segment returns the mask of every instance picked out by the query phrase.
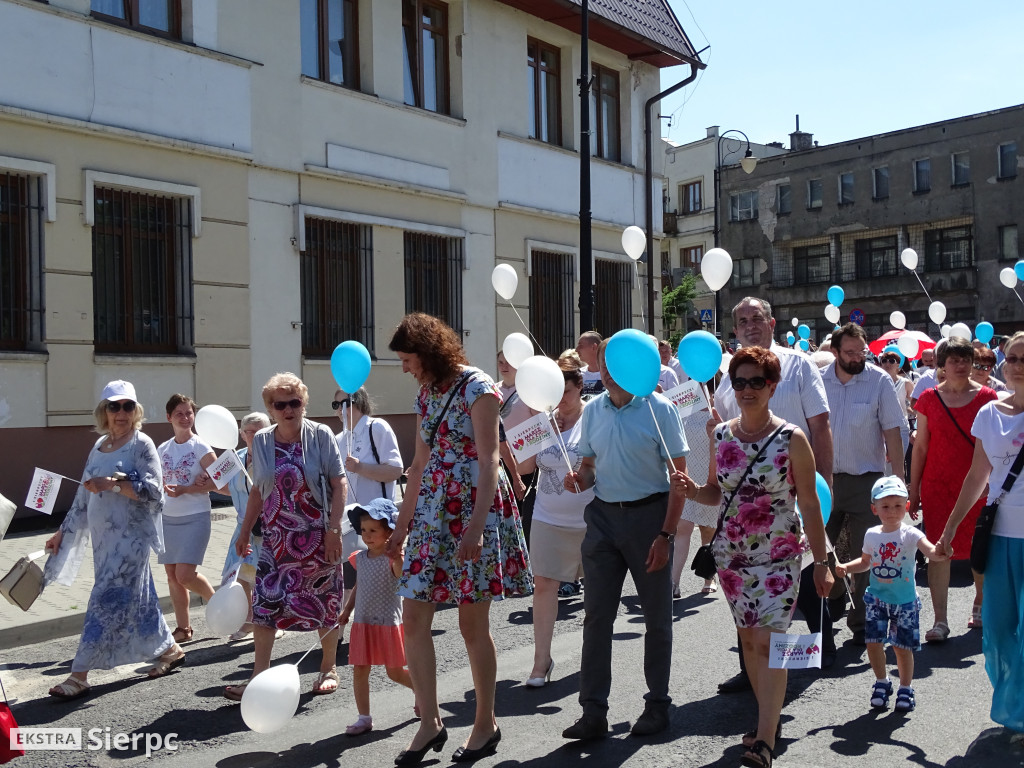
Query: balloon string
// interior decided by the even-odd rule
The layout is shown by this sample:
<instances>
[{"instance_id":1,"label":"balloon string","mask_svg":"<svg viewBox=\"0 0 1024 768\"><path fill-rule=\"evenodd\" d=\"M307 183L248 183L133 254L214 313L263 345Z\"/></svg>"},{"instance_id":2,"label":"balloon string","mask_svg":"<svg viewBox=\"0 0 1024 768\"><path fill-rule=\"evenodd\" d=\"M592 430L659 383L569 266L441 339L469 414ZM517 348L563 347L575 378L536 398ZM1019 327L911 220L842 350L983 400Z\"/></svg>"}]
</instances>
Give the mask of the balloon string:
<instances>
[{"instance_id":1,"label":"balloon string","mask_svg":"<svg viewBox=\"0 0 1024 768\"><path fill-rule=\"evenodd\" d=\"M1022 304L1024 304L1024 298L1022 298L1018 291L1016 287L1015 288L1014 286L1013 291Z\"/></svg>"},{"instance_id":2,"label":"balloon string","mask_svg":"<svg viewBox=\"0 0 1024 768\"><path fill-rule=\"evenodd\" d=\"M916 270L913 270L913 274L914 274L925 293L930 302L932 301L931 297L923 283L919 275Z\"/></svg>"},{"instance_id":3,"label":"balloon string","mask_svg":"<svg viewBox=\"0 0 1024 768\"><path fill-rule=\"evenodd\" d=\"M518 312L518 311L510 300L509 305L513 310L520 322L523 326L532 341L536 344L542 355L547 356L547 354L538 340L533 335L528 326Z\"/></svg>"},{"instance_id":4,"label":"balloon string","mask_svg":"<svg viewBox=\"0 0 1024 768\"><path fill-rule=\"evenodd\" d=\"M547 413L550 422L554 428L562 454L567 464L570 474L575 471L568 455L567 448L559 428L553 414L553 409L550 409ZM574 480L574 486L577 493L582 492L578 485Z\"/></svg>"},{"instance_id":5,"label":"balloon string","mask_svg":"<svg viewBox=\"0 0 1024 768\"><path fill-rule=\"evenodd\" d=\"M642 329L646 327L646 321L644 316L643 303L642 296L643 298L643 293L640 282L637 262L635 260L633 263L638 293L641 297L640 306L642 325Z\"/></svg>"},{"instance_id":6,"label":"balloon string","mask_svg":"<svg viewBox=\"0 0 1024 768\"><path fill-rule=\"evenodd\" d=\"M323 639L327 637L336 629L338 629L340 625L340 621L335 623L324 637L324 638L319 638L299 659L295 664L297 668L305 658L307 656L314 650L322 645Z\"/></svg>"},{"instance_id":7,"label":"balloon string","mask_svg":"<svg viewBox=\"0 0 1024 768\"><path fill-rule=\"evenodd\" d=\"M671 454L656 418L649 396L643 399L645 399L648 405L663 448L664 448L670 475L675 471L675 467L672 461Z\"/></svg>"}]
</instances>

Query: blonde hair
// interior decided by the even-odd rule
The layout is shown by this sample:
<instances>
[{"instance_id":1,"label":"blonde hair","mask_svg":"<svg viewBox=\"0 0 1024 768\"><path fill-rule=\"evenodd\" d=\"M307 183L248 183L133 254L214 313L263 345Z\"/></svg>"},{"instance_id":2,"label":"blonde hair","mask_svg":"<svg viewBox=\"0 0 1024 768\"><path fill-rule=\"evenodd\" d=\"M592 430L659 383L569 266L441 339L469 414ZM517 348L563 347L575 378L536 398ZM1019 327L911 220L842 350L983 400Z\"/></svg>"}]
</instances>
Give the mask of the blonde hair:
<instances>
[{"instance_id":1,"label":"blonde hair","mask_svg":"<svg viewBox=\"0 0 1024 768\"><path fill-rule=\"evenodd\" d=\"M93 412L95 423L95 431L99 434L105 436L110 436L110 431L108 424L108 416L107 405L110 400L102 400L96 407ZM144 409L141 403L136 402L134 411L132 413L133 418L132 425L132 430L139 430L142 424L145 420L144 415Z\"/></svg>"},{"instance_id":2,"label":"blonde hair","mask_svg":"<svg viewBox=\"0 0 1024 768\"><path fill-rule=\"evenodd\" d=\"M1004 355L1013 344L1024 341L1024 331L1018 331L1008 337L1004 337L1005 341L1003 347Z\"/></svg>"},{"instance_id":3,"label":"blonde hair","mask_svg":"<svg viewBox=\"0 0 1024 768\"><path fill-rule=\"evenodd\" d=\"M583 364L582 360L574 348L568 348L561 353L558 358L559 363L567 362L573 365L577 368L582 368Z\"/></svg>"},{"instance_id":4,"label":"blonde hair","mask_svg":"<svg viewBox=\"0 0 1024 768\"><path fill-rule=\"evenodd\" d=\"M304 409L308 404L309 395L307 387L298 376L290 372L279 372L271 377L262 389L262 398L268 412L272 409L273 395L278 391L282 391L290 395L296 395L301 399Z\"/></svg>"}]
</instances>

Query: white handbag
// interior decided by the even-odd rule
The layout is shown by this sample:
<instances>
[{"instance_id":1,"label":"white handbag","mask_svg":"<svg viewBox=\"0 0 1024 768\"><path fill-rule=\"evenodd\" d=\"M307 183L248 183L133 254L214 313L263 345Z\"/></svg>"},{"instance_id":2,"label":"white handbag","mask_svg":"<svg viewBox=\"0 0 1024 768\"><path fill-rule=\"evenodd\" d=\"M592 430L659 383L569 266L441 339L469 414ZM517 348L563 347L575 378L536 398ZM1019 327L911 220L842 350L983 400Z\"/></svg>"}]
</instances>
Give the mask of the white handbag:
<instances>
[{"instance_id":1,"label":"white handbag","mask_svg":"<svg viewBox=\"0 0 1024 768\"><path fill-rule=\"evenodd\" d=\"M43 589L43 571L34 561L44 555L44 551L40 550L21 558L5 576L0 581L0 592L10 603L19 607L24 611L28 611L31 606L41 593Z\"/></svg>"}]
</instances>

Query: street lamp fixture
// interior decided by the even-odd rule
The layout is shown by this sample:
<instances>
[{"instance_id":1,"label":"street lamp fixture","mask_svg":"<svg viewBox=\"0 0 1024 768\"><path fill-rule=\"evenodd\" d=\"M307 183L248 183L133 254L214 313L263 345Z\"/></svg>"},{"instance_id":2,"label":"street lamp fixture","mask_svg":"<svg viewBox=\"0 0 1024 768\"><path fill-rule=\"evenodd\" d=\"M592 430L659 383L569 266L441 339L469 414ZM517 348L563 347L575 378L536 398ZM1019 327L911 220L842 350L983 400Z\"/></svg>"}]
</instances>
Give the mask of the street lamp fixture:
<instances>
[{"instance_id":1,"label":"street lamp fixture","mask_svg":"<svg viewBox=\"0 0 1024 768\"><path fill-rule=\"evenodd\" d=\"M734 151L739 148L740 142L739 138L727 136L731 134L739 134L746 146L744 157L740 161L740 165L744 172L749 175L754 171L758 161L751 150L749 138L742 131L731 129L721 133L718 138L716 149L716 163L714 171L714 196L715 200L714 211L714 248L720 247L720 212L721 204L720 175L722 164L722 143L727 138L736 144ZM719 327L719 317L721 309L720 291L715 291L715 328L717 333Z\"/></svg>"}]
</instances>

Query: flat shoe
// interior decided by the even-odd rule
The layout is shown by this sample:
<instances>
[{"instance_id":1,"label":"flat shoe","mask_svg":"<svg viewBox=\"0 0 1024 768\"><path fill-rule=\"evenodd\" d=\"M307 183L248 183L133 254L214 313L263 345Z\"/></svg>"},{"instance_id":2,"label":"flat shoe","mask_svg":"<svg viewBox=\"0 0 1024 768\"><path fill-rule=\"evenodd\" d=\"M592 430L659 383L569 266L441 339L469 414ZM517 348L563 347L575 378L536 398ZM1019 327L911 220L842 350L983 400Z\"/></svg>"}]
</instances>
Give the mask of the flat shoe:
<instances>
[{"instance_id":1,"label":"flat shoe","mask_svg":"<svg viewBox=\"0 0 1024 768\"><path fill-rule=\"evenodd\" d=\"M237 685L232 685L226 686L223 693L224 697L230 700L239 702L241 701L248 683Z\"/></svg>"},{"instance_id":2,"label":"flat shoe","mask_svg":"<svg viewBox=\"0 0 1024 768\"><path fill-rule=\"evenodd\" d=\"M715 593L718 591L718 587L717 583L712 583L702 588L701 593L706 595L710 595Z\"/></svg>"},{"instance_id":3,"label":"flat shoe","mask_svg":"<svg viewBox=\"0 0 1024 768\"><path fill-rule=\"evenodd\" d=\"M174 669L180 666L184 663L186 655L184 651L176 644L160 656L154 666L148 671L148 678L156 678L164 676Z\"/></svg>"},{"instance_id":4,"label":"flat shoe","mask_svg":"<svg viewBox=\"0 0 1024 768\"><path fill-rule=\"evenodd\" d=\"M176 627L172 634L174 641L178 644L189 641L193 638L194 632L193 627L189 626L184 628L180 627Z\"/></svg>"},{"instance_id":5,"label":"flat shoe","mask_svg":"<svg viewBox=\"0 0 1024 768\"><path fill-rule=\"evenodd\" d=\"M925 634L925 641L931 643L940 643L946 641L950 634L950 630L948 624L944 622L938 622L929 630Z\"/></svg>"},{"instance_id":6,"label":"flat shoe","mask_svg":"<svg viewBox=\"0 0 1024 768\"><path fill-rule=\"evenodd\" d=\"M329 671L320 673L312 690L312 695L327 695L332 694L339 688L340 680L335 667ZM324 684L329 681L333 681L334 686L324 688Z\"/></svg>"},{"instance_id":7,"label":"flat shoe","mask_svg":"<svg viewBox=\"0 0 1024 768\"><path fill-rule=\"evenodd\" d=\"M967 624L968 628L977 629L983 629L982 616L982 605L974 605L972 608L972 615Z\"/></svg>"},{"instance_id":8,"label":"flat shoe","mask_svg":"<svg viewBox=\"0 0 1024 768\"><path fill-rule=\"evenodd\" d=\"M371 731L373 728L372 720L364 720L360 719L346 728L345 735L351 737L361 735Z\"/></svg>"},{"instance_id":9,"label":"flat shoe","mask_svg":"<svg viewBox=\"0 0 1024 768\"><path fill-rule=\"evenodd\" d=\"M65 681L54 687L49 690L49 695L65 700L72 700L89 694L92 688L86 683L70 675Z\"/></svg>"}]
</instances>

